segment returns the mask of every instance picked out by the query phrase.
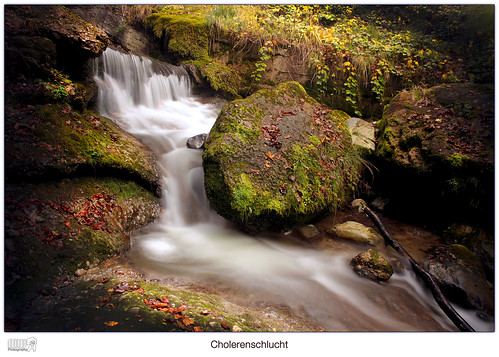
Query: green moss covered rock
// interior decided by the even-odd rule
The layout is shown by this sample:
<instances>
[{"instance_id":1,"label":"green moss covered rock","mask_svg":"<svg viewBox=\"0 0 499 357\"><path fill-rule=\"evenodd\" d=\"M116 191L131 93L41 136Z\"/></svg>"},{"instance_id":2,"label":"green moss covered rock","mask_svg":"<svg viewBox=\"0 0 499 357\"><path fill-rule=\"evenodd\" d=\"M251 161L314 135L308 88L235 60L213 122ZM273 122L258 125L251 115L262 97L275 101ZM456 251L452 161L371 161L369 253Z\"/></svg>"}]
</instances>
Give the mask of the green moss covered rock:
<instances>
[{"instance_id":1,"label":"green moss covered rock","mask_svg":"<svg viewBox=\"0 0 499 357\"><path fill-rule=\"evenodd\" d=\"M193 6L184 8L176 6L166 6L160 11L152 14L146 18L145 23L153 31L156 36L164 41L164 48L180 60L208 60L209 40L209 30L205 14L206 10L204 6Z\"/></svg>"},{"instance_id":2,"label":"green moss covered rock","mask_svg":"<svg viewBox=\"0 0 499 357\"><path fill-rule=\"evenodd\" d=\"M6 217L5 225L6 255L6 282L9 292L9 298L35 291L45 284L52 282L59 276L71 275L78 269L87 268L87 262L92 265L128 248L131 233L153 221L159 216L161 209L160 200L151 193L133 182L121 179L108 177L99 178L81 177L69 179L49 181L41 183L19 183L15 185L6 185L5 207Z\"/></svg>"},{"instance_id":3,"label":"green moss covered rock","mask_svg":"<svg viewBox=\"0 0 499 357\"><path fill-rule=\"evenodd\" d=\"M356 256L352 259L350 264L353 270L360 276L376 281L386 281L390 278L393 273L393 269L390 263L381 255L373 249L369 249L369 250L361 253Z\"/></svg>"},{"instance_id":4,"label":"green moss covered rock","mask_svg":"<svg viewBox=\"0 0 499 357\"><path fill-rule=\"evenodd\" d=\"M271 90L262 90L243 100L235 100L224 107L212 129L206 142L203 157L206 193L212 206L218 213L247 231L258 231L299 225L332 211L341 204L355 186L358 179L359 159L344 122L329 109L321 106L305 92L302 86L295 82L286 82Z\"/></svg>"},{"instance_id":5,"label":"green moss covered rock","mask_svg":"<svg viewBox=\"0 0 499 357\"><path fill-rule=\"evenodd\" d=\"M443 214L453 217L453 221L442 221L444 227L455 222L456 216L471 224L491 225L493 221L493 210L494 164L494 96L493 89L485 85L460 84L456 83L442 85L426 89L415 89L398 94L391 102L378 126L380 132L376 152L378 159L377 166L384 175L380 180L387 191L391 191L392 201L395 205L398 197L405 210L408 202L413 203L427 201L433 202L429 210L418 206L418 212L427 211L429 216L437 217ZM400 211L402 207L393 208Z\"/></svg>"},{"instance_id":6,"label":"green moss covered rock","mask_svg":"<svg viewBox=\"0 0 499 357\"><path fill-rule=\"evenodd\" d=\"M155 158L150 149L108 119L91 112L79 113L66 104L48 104L41 106L30 106L20 109L9 106L6 110L5 168L7 180L65 177L69 175L106 175L115 174L124 178L131 178L149 190L159 195L159 175L155 162Z\"/></svg>"}]
</instances>

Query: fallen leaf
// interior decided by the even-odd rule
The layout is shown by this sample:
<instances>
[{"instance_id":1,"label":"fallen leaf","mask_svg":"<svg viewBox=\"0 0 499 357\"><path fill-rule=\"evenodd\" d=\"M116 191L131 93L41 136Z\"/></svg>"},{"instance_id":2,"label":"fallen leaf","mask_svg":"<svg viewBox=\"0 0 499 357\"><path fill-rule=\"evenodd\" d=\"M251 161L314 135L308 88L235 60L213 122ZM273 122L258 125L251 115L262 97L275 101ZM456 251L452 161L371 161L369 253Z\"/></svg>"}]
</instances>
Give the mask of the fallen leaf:
<instances>
[{"instance_id":1,"label":"fallen leaf","mask_svg":"<svg viewBox=\"0 0 499 357\"><path fill-rule=\"evenodd\" d=\"M198 326L194 326L194 328L193 328L195 332L204 332L204 329L202 327Z\"/></svg>"},{"instance_id":2,"label":"fallen leaf","mask_svg":"<svg viewBox=\"0 0 499 357\"><path fill-rule=\"evenodd\" d=\"M230 328L228 324L224 321L223 322L222 320L221 325L224 329L229 330Z\"/></svg>"},{"instance_id":3,"label":"fallen leaf","mask_svg":"<svg viewBox=\"0 0 499 357\"><path fill-rule=\"evenodd\" d=\"M105 324L105 325L110 327L115 326L120 323L116 321L108 321L103 323Z\"/></svg>"},{"instance_id":4,"label":"fallen leaf","mask_svg":"<svg viewBox=\"0 0 499 357\"><path fill-rule=\"evenodd\" d=\"M182 323L187 326L194 324L194 320L187 316L183 316L182 319Z\"/></svg>"}]
</instances>

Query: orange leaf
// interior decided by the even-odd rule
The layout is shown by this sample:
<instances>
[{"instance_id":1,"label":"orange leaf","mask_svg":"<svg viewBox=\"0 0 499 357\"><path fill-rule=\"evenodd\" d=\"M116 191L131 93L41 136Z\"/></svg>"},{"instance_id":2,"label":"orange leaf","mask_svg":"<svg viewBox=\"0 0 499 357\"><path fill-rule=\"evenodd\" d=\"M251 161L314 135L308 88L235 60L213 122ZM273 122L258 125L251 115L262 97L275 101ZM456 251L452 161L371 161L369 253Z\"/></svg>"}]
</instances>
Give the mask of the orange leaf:
<instances>
[{"instance_id":1,"label":"orange leaf","mask_svg":"<svg viewBox=\"0 0 499 357\"><path fill-rule=\"evenodd\" d=\"M107 326L110 326L111 327L116 325L120 323L119 322L113 321L108 321L103 323Z\"/></svg>"},{"instance_id":2,"label":"orange leaf","mask_svg":"<svg viewBox=\"0 0 499 357\"><path fill-rule=\"evenodd\" d=\"M70 222L68 221L64 223L66 224L65 225L69 228L70 226Z\"/></svg>"},{"instance_id":3,"label":"orange leaf","mask_svg":"<svg viewBox=\"0 0 499 357\"><path fill-rule=\"evenodd\" d=\"M194 326L194 331L197 332L204 332L203 328L199 326Z\"/></svg>"}]
</instances>

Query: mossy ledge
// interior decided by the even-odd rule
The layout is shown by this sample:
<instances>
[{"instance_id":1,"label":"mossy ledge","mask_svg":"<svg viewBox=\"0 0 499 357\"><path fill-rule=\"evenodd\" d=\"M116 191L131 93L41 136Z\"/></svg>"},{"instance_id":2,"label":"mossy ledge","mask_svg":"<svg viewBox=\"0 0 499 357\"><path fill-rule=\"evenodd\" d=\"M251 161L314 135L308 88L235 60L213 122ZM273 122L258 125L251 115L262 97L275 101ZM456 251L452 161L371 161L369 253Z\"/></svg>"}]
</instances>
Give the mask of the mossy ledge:
<instances>
[{"instance_id":1,"label":"mossy ledge","mask_svg":"<svg viewBox=\"0 0 499 357\"><path fill-rule=\"evenodd\" d=\"M233 101L225 106L216 121L205 144L203 159L206 193L213 208L220 214L246 231L251 232L280 229L305 223L335 210L354 189L359 177L359 155L352 145L350 135L341 116L337 112L321 106L296 82L285 82L273 89L261 90L247 98Z\"/></svg>"}]
</instances>

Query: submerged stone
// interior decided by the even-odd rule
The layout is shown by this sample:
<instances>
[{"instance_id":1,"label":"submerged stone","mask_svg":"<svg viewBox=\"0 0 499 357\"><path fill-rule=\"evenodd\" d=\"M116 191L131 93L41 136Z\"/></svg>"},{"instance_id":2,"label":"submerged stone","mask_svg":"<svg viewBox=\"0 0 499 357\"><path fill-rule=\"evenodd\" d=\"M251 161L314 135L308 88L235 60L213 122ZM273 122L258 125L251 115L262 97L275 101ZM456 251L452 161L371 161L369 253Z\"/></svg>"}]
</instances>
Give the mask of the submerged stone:
<instances>
[{"instance_id":1,"label":"submerged stone","mask_svg":"<svg viewBox=\"0 0 499 357\"><path fill-rule=\"evenodd\" d=\"M369 249L369 250L361 253L352 259L350 264L352 268L359 276L367 278L372 280L379 281L385 281L389 280L393 273L393 269L390 263L381 255L373 249Z\"/></svg>"},{"instance_id":2,"label":"submerged stone","mask_svg":"<svg viewBox=\"0 0 499 357\"><path fill-rule=\"evenodd\" d=\"M337 208L356 185L359 174L359 156L352 144L350 135L343 120L334 112L320 105L296 82L286 82L271 90L261 90L245 99L232 101L223 108L206 141L203 159L206 193L212 207L222 216L235 223L244 230L253 232L302 225Z\"/></svg>"}]
</instances>

